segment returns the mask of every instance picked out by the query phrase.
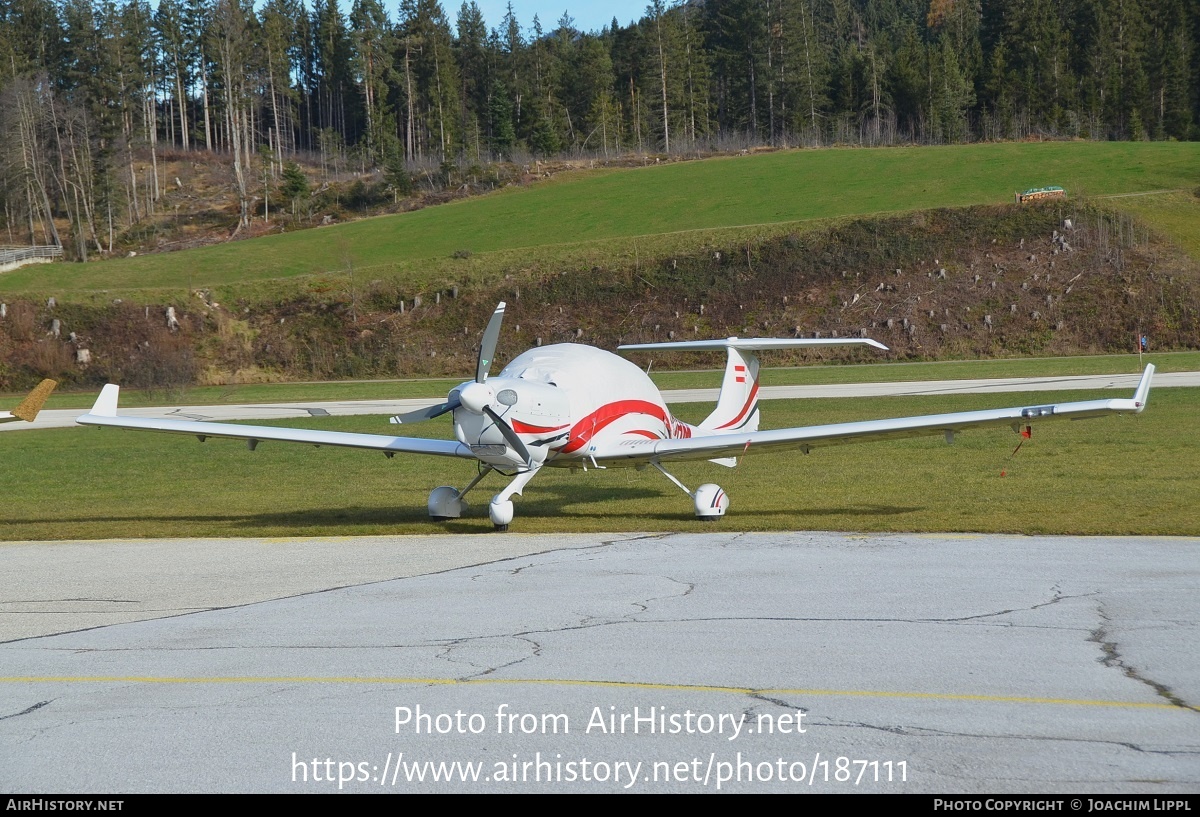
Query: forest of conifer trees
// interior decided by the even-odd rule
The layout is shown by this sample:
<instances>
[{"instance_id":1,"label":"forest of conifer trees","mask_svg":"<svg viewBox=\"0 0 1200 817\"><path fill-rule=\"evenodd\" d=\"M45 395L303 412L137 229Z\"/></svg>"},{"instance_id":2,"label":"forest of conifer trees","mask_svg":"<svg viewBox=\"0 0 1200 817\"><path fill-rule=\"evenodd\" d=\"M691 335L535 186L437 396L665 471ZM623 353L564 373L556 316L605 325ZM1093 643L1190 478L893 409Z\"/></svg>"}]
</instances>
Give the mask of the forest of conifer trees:
<instances>
[{"instance_id":1,"label":"forest of conifer trees","mask_svg":"<svg viewBox=\"0 0 1200 817\"><path fill-rule=\"evenodd\" d=\"M391 9L378 0L259 0L108 0L0 0L0 226L24 241L68 245L80 259L152 211L167 180L158 173L161 158L204 150L230 166L242 223L251 217L252 189L264 175L279 181L293 158L355 166L401 181L414 170L563 155L609 157L631 152L680 153L759 146L873 145L1037 138L1200 139L1200 0L693 0L672 5L653 0L639 22L585 33L566 15L556 23L514 17L486 21L475 2L464 2L451 17L437 0L403 0Z\"/></svg>"}]
</instances>

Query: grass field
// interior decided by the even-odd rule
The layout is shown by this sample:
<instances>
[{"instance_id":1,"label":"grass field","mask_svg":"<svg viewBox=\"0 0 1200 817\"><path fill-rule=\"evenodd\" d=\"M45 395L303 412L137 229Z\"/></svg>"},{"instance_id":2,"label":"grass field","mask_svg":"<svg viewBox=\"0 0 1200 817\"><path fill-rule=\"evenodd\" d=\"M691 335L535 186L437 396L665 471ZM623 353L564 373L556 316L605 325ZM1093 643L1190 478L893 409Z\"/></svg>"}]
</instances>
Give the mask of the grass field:
<instances>
[{"instance_id":1,"label":"grass field","mask_svg":"<svg viewBox=\"0 0 1200 817\"><path fill-rule=\"evenodd\" d=\"M721 530L988 531L1031 533L1200 535L1200 435L1195 434L1200 389L1156 390L1144 414L1071 423L1035 423L1033 437L1013 455L1018 438L1006 429L963 433L950 448L938 437L820 449L807 456L798 453L750 456L734 471L707 464L679 464L671 470L689 486L716 480L732 495L730 515L714 525ZM241 443L118 430L78 428L2 435L6 465L0 473L0 492L5 497L0 540L199 536L306 536L491 531L485 504L504 481L493 474L471 496L470 517L445 525L428 522L424 506L429 491L438 484L464 485L475 473L471 463L413 456L384 457L359 451L264 443L252 454ZM656 472L613 469L574 474L546 468L518 499L514 532L710 530L692 517L691 501ZM764 404L764 427L777 427L1014 405L1030 400L1012 394L837 400L772 401ZM389 433L378 417L351 417L310 422L314 427ZM1113 393L1037 393L1035 401L1078 400ZM447 435L447 423L431 422L413 428L430 436ZM709 408L697 404L680 411L686 420L698 421Z\"/></svg>"},{"instance_id":2,"label":"grass field","mask_svg":"<svg viewBox=\"0 0 1200 817\"><path fill-rule=\"evenodd\" d=\"M592 258L663 254L682 242L694 246L704 240L685 231L785 232L813 222L863 214L1010 201L1014 191L1033 186L1062 184L1074 198L1165 189L1190 190L1200 185L1200 143L1051 142L1043 143L865 149L798 150L622 170L601 170L564 174L546 182L409 213L192 250L83 265L31 266L0 276L0 292L76 293L219 286L298 276L350 273L365 281L401 275L418 286L430 281L474 281L537 258L544 263L577 263ZM450 259L460 249L472 253L469 259Z\"/></svg>"},{"instance_id":3,"label":"grass field","mask_svg":"<svg viewBox=\"0 0 1200 817\"><path fill-rule=\"evenodd\" d=\"M1109 205L1134 215L1141 221L1173 241L1192 258L1200 259L1200 198L1194 190L1140 196L1125 196L1113 198L1108 201Z\"/></svg>"}]
</instances>

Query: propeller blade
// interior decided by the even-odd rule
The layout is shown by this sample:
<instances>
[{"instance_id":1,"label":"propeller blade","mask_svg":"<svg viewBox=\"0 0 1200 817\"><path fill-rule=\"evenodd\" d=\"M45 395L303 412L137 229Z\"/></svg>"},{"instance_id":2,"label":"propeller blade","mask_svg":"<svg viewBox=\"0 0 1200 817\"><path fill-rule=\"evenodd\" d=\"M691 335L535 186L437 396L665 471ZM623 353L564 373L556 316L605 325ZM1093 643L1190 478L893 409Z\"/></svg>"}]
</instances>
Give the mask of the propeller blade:
<instances>
[{"instance_id":1,"label":"propeller blade","mask_svg":"<svg viewBox=\"0 0 1200 817\"><path fill-rule=\"evenodd\" d=\"M491 364L494 358L504 314L506 303L502 301L498 305L485 330L481 344L477 366L475 380L478 384L486 381Z\"/></svg>"},{"instance_id":2,"label":"propeller blade","mask_svg":"<svg viewBox=\"0 0 1200 817\"><path fill-rule=\"evenodd\" d=\"M459 407L460 402L456 399L444 403L391 417L389 422L395 424L410 424L438 417Z\"/></svg>"},{"instance_id":3,"label":"propeller blade","mask_svg":"<svg viewBox=\"0 0 1200 817\"><path fill-rule=\"evenodd\" d=\"M533 462L532 457L528 449L520 438L508 423L499 416L489 405L482 410L493 420L510 446L524 459L528 467L532 467Z\"/></svg>"}]
</instances>

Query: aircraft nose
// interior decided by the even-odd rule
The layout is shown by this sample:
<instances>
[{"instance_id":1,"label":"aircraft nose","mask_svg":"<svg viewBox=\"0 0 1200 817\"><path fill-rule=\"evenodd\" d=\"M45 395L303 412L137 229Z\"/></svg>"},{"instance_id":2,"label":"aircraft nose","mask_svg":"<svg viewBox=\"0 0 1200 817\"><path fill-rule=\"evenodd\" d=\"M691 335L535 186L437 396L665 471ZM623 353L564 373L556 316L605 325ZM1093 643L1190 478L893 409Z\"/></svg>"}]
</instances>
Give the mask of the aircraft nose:
<instances>
[{"instance_id":1,"label":"aircraft nose","mask_svg":"<svg viewBox=\"0 0 1200 817\"><path fill-rule=\"evenodd\" d=\"M473 382L462 388L459 394L459 400L462 406L474 414L482 414L486 408L494 402L495 396L493 389L485 383L477 383Z\"/></svg>"}]
</instances>

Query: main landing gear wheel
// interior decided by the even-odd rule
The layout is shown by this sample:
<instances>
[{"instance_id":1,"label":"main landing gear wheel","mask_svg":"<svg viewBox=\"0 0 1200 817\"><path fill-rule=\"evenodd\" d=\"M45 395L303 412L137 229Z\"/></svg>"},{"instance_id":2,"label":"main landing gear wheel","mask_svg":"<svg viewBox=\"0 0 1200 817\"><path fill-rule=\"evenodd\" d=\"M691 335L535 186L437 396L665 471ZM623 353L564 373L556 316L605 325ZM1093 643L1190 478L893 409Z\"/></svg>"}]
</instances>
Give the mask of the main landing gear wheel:
<instances>
[{"instance_id":1,"label":"main landing gear wheel","mask_svg":"<svg viewBox=\"0 0 1200 817\"><path fill-rule=\"evenodd\" d=\"M693 495L694 507L697 518L703 521L715 521L726 514L729 504L729 496L718 485L707 483L698 487Z\"/></svg>"},{"instance_id":2,"label":"main landing gear wheel","mask_svg":"<svg viewBox=\"0 0 1200 817\"><path fill-rule=\"evenodd\" d=\"M489 473L493 470L490 465L481 470L471 482L461 491L451 486L440 486L431 492L428 501L428 511L432 521L444 521L461 518L463 512L468 506L464 498L466 494L482 480Z\"/></svg>"},{"instance_id":3,"label":"main landing gear wheel","mask_svg":"<svg viewBox=\"0 0 1200 817\"><path fill-rule=\"evenodd\" d=\"M431 519L435 521L443 521L460 518L464 509L467 507L467 503L462 500L462 496L458 490L451 486L440 486L432 491L428 500L428 509Z\"/></svg>"},{"instance_id":4,"label":"main landing gear wheel","mask_svg":"<svg viewBox=\"0 0 1200 817\"><path fill-rule=\"evenodd\" d=\"M720 486L710 483L703 484L694 491L690 491L675 477L664 469L660 463L652 460L649 464L658 470L674 484L690 496L693 500L695 513L698 519L705 521L714 521L724 516L729 506L729 497Z\"/></svg>"}]
</instances>

